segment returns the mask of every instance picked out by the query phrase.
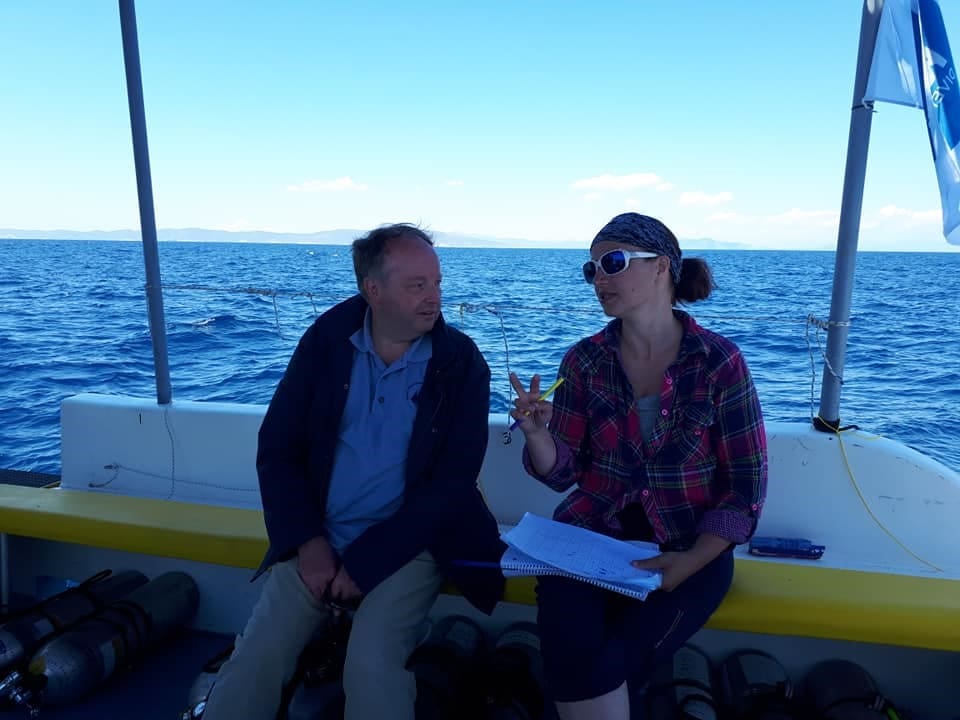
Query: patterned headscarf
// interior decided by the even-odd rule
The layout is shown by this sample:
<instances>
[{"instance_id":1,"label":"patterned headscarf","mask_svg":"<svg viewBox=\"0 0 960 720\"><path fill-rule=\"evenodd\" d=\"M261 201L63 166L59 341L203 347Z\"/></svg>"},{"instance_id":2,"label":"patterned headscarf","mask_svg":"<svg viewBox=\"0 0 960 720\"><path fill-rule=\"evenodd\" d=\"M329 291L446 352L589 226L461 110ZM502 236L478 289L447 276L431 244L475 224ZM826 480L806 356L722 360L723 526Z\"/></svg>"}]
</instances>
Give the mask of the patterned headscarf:
<instances>
[{"instance_id":1,"label":"patterned headscarf","mask_svg":"<svg viewBox=\"0 0 960 720\"><path fill-rule=\"evenodd\" d=\"M679 284L682 264L681 253L672 232L660 221L654 218L636 213L623 213L613 218L599 231L591 244L591 248L599 242L609 241L638 247L643 250L669 257L672 280L675 286Z\"/></svg>"}]
</instances>

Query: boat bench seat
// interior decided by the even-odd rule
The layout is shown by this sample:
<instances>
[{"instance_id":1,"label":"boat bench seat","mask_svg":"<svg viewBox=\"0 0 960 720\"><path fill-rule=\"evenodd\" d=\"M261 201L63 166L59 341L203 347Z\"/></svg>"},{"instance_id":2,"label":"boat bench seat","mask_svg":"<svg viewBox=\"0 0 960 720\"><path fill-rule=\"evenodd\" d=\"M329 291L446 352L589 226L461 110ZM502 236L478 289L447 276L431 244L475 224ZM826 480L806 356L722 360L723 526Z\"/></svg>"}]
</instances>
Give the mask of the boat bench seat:
<instances>
[{"instance_id":1,"label":"boat bench seat","mask_svg":"<svg viewBox=\"0 0 960 720\"><path fill-rule=\"evenodd\" d=\"M837 569L792 561L773 561L746 557L738 558L732 589L707 626L715 629L845 640L960 651L960 583L942 579ZM250 569L258 567L268 544L260 511L103 493L0 485L0 533ZM508 581L505 600L513 603L534 604L534 578L513 578Z\"/></svg>"}]
</instances>

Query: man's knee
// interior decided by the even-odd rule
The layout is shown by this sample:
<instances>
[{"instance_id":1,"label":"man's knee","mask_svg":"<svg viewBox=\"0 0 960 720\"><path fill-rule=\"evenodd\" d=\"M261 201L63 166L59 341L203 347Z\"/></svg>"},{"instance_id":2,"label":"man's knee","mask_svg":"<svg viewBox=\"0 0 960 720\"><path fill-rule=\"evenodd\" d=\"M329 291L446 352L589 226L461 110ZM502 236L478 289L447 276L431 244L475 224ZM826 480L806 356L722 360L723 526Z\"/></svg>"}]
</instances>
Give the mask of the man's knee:
<instances>
[{"instance_id":1,"label":"man's knee","mask_svg":"<svg viewBox=\"0 0 960 720\"><path fill-rule=\"evenodd\" d=\"M378 687L389 695L400 688L405 697L413 687L413 674L406 668L411 650L406 643L390 642L381 639L380 645L362 651L348 652L343 670L343 682L344 690L348 697L358 698L358 693L368 693L371 687ZM403 703L403 696L392 700Z\"/></svg>"},{"instance_id":2,"label":"man's knee","mask_svg":"<svg viewBox=\"0 0 960 720\"><path fill-rule=\"evenodd\" d=\"M382 656L375 652L347 656L343 671L344 682L345 688L350 687L360 688L373 686L373 681L385 675L391 675L403 669L404 663L397 662L396 656L390 658Z\"/></svg>"},{"instance_id":3,"label":"man's knee","mask_svg":"<svg viewBox=\"0 0 960 720\"><path fill-rule=\"evenodd\" d=\"M232 654L219 670L217 681L221 686L228 685L236 696L259 693L263 687L266 692L274 693L293 676L300 655L307 643L318 634L326 632L329 622L328 612L311 601L298 584L295 567L284 562L274 567L266 579L261 593L243 630L238 634Z\"/></svg>"},{"instance_id":4,"label":"man's knee","mask_svg":"<svg viewBox=\"0 0 960 720\"><path fill-rule=\"evenodd\" d=\"M354 623L349 640L344 669L344 686L363 687L365 683L385 675L395 677L406 674L406 665L420 635L419 628L402 629L390 626L386 619L382 622L369 622L369 618L367 623Z\"/></svg>"}]
</instances>

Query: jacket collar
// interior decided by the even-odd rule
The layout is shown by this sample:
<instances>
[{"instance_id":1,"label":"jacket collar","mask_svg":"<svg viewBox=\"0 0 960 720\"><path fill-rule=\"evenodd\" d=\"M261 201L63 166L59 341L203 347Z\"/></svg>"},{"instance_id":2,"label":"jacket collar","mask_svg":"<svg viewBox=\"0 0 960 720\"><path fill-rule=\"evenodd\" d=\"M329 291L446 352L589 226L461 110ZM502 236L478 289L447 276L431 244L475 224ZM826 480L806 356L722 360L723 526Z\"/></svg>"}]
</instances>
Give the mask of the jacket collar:
<instances>
[{"instance_id":1,"label":"jacket collar","mask_svg":"<svg viewBox=\"0 0 960 720\"><path fill-rule=\"evenodd\" d=\"M357 294L330 309L327 314L334 334L342 337L349 342L349 338L358 330L363 328L366 314L369 305L362 295ZM453 360L455 352L455 346L452 329L447 325L441 311L433 328L428 334L431 338L433 362L439 367L443 367Z\"/></svg>"}]
</instances>

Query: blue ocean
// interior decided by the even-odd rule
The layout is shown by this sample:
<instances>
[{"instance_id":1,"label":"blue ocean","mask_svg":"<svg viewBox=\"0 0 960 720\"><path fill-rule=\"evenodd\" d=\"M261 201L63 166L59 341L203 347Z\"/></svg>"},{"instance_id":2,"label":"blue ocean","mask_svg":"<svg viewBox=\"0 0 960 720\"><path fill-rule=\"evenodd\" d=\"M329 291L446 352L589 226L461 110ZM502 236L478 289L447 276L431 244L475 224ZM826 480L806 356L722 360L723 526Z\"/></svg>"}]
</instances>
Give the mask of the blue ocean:
<instances>
[{"instance_id":1,"label":"blue ocean","mask_svg":"<svg viewBox=\"0 0 960 720\"><path fill-rule=\"evenodd\" d=\"M135 242L0 240L0 468L59 473L59 405L64 398L83 391L155 398L152 351L147 321L142 248ZM349 247L278 244L169 242L159 245L174 400L267 403L299 338L318 313L355 291ZM960 471L960 253L863 253L859 254L841 408L841 421L903 442ZM474 337L492 369L493 413L506 413L511 398L507 367L526 381L535 372L552 381L564 351L576 340L601 328L607 320L580 274L585 250L441 248L445 318ZM712 299L687 308L702 324L729 337L744 349L768 420L808 421L818 407L826 334L807 323L807 317L828 318L834 259L833 252L757 251L691 251L711 263L718 288Z\"/></svg>"}]
</instances>

